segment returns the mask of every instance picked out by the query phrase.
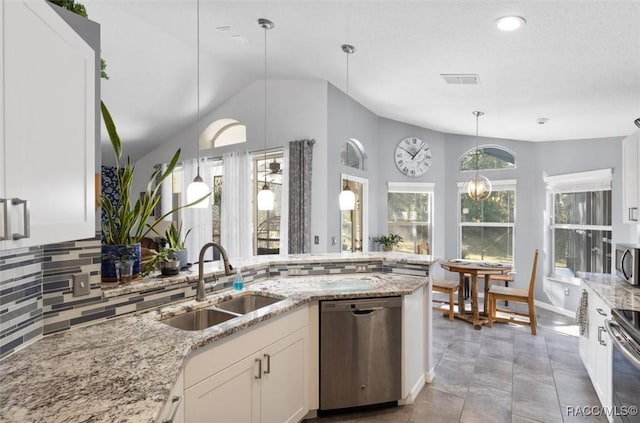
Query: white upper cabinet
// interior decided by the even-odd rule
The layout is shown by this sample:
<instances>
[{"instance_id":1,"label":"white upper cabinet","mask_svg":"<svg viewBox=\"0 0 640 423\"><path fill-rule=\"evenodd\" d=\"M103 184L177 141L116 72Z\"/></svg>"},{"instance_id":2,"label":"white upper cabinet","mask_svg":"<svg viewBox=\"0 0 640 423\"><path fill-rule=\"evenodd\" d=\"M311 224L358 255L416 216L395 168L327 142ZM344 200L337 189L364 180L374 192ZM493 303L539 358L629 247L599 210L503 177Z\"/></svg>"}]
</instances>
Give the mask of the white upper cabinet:
<instances>
[{"instance_id":1,"label":"white upper cabinet","mask_svg":"<svg viewBox=\"0 0 640 423\"><path fill-rule=\"evenodd\" d=\"M0 229L0 249L9 249L93 237L95 233L95 198L94 189L96 129L98 123L96 85L99 80L96 51L57 14L45 0L3 2L3 80L0 116L4 116L0 147L4 147L4 153L0 158ZM95 30L99 32L99 26L94 24Z\"/></svg>"},{"instance_id":2,"label":"white upper cabinet","mask_svg":"<svg viewBox=\"0 0 640 423\"><path fill-rule=\"evenodd\" d=\"M638 223L639 214L640 192L640 173L638 169L640 161L640 129L622 141L622 162L623 184L623 221L626 223Z\"/></svg>"}]
</instances>

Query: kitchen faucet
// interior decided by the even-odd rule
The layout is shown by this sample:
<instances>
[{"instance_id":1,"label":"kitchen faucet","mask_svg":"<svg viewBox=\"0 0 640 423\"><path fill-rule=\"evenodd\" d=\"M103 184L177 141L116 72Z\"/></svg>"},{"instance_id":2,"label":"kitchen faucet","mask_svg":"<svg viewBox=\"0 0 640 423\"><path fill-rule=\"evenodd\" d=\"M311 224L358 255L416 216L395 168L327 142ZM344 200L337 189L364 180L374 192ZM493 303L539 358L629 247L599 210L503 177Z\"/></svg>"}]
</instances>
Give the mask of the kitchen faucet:
<instances>
[{"instance_id":1,"label":"kitchen faucet","mask_svg":"<svg viewBox=\"0 0 640 423\"><path fill-rule=\"evenodd\" d=\"M204 259L204 255L207 249L211 247L218 250L222 258L224 265L225 275L231 275L231 266L229 262L226 250L222 246L217 243L213 242L209 242L202 247L199 254L199 258L198 273L199 277L198 282L196 296L196 301L203 301L206 299L204 278L203 271ZM214 278L217 284L217 277L214 271Z\"/></svg>"}]
</instances>

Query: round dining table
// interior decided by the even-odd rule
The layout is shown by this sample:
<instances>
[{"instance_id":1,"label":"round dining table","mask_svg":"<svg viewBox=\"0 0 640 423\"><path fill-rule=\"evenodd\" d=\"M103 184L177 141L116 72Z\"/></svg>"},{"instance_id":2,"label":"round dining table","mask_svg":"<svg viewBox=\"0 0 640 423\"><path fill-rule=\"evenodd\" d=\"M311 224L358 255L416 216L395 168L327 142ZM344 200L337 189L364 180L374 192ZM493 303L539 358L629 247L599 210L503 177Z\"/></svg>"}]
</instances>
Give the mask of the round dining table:
<instances>
[{"instance_id":1,"label":"round dining table","mask_svg":"<svg viewBox=\"0 0 640 423\"><path fill-rule=\"evenodd\" d=\"M480 261L475 261L460 259L452 259L454 260L439 261L440 266L445 270L459 274L458 312L453 315L463 320L473 323L474 329L481 329L482 324L486 323L488 319L487 305L488 293L490 285L490 279L492 275L503 275L511 272L512 266L504 264ZM470 277L471 283L471 313L468 313L465 306L463 291L465 277ZM481 316L478 306L478 289L477 284L479 276L484 278L484 309Z\"/></svg>"}]
</instances>

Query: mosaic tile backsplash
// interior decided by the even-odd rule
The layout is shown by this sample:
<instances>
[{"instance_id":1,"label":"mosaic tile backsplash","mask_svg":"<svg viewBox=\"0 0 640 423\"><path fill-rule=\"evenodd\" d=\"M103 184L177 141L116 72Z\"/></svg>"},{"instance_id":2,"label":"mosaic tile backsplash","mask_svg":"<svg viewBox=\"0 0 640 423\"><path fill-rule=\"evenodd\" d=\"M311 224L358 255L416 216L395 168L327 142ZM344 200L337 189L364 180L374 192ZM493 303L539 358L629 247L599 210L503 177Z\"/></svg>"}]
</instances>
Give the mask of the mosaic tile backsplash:
<instances>
[{"instance_id":1,"label":"mosaic tile backsplash","mask_svg":"<svg viewBox=\"0 0 640 423\"><path fill-rule=\"evenodd\" d=\"M100 235L96 234L95 238L48 245L29 249L0 252L0 359L45 335L50 334L175 302L195 295L196 281L185 282L173 285L153 287L145 290L114 296L104 296L100 284ZM403 263L381 264L380 260L352 262L333 262L273 264L267 272L248 269L242 274L246 283L261 280L267 277L317 275L330 274L351 274L365 272L376 272L395 273L416 276L428 276L428 267ZM90 290L89 295L73 297L73 274L84 273L89 275ZM234 275L220 278L216 290L230 288Z\"/></svg>"}]
</instances>

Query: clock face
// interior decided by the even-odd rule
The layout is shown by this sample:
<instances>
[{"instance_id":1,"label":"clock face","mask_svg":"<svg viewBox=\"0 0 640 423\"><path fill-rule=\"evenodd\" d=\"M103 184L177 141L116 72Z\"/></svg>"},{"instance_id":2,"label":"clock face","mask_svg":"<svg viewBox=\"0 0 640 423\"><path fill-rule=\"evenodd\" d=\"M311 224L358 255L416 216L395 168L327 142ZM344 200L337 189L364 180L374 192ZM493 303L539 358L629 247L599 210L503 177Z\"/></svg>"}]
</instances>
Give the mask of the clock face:
<instances>
[{"instance_id":1,"label":"clock face","mask_svg":"<svg viewBox=\"0 0 640 423\"><path fill-rule=\"evenodd\" d=\"M419 138L415 137L406 137L399 142L395 148L394 159L397 168L404 174L411 177L418 177L424 174L430 168L432 155L428 144Z\"/></svg>"}]
</instances>

